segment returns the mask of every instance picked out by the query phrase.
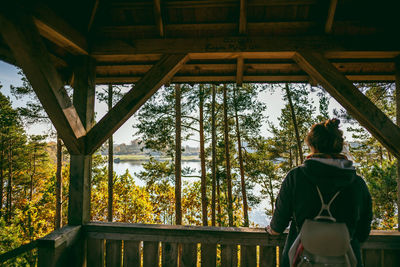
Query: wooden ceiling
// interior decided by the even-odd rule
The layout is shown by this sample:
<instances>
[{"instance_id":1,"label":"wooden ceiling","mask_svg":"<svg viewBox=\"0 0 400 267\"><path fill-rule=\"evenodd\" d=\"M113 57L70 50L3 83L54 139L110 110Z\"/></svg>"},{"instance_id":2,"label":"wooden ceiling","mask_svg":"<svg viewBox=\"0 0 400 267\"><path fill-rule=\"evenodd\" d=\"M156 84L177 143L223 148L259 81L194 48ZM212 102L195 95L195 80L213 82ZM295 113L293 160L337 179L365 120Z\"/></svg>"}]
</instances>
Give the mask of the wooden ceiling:
<instances>
[{"instance_id":1,"label":"wooden ceiling","mask_svg":"<svg viewBox=\"0 0 400 267\"><path fill-rule=\"evenodd\" d=\"M311 82L309 77L292 58L295 52L301 50L309 50L321 52L339 71L352 81L393 81L395 77L394 59L400 54L400 44L397 39L399 22L395 18L395 7L390 1L377 4L373 1L343 0L177 0L103 1L59 1L41 0L33 4L26 1L25 7L32 15L54 63L65 81L73 80L71 68L75 55L88 54L97 60L96 75L96 84L135 83L165 54L185 53L189 54L189 60L170 81L179 83L236 82ZM4 41L0 39L0 58L8 62L16 64L13 56Z\"/></svg>"}]
</instances>

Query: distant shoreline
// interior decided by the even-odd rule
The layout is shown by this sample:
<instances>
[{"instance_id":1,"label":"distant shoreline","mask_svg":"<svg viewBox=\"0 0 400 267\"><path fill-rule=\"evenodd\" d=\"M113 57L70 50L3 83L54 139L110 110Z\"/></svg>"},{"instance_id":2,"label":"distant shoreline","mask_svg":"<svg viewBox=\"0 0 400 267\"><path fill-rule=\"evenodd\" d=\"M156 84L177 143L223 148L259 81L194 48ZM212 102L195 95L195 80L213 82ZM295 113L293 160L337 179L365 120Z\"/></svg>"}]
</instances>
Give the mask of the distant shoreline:
<instances>
[{"instance_id":1,"label":"distant shoreline","mask_svg":"<svg viewBox=\"0 0 400 267\"><path fill-rule=\"evenodd\" d=\"M150 158L149 156L145 155L114 155L114 161L115 163L124 162L144 162L149 160ZM182 161L199 162L200 160L201 159L197 156L182 156ZM159 161L164 161L171 160L171 158L167 157L155 157L153 158Z\"/></svg>"}]
</instances>

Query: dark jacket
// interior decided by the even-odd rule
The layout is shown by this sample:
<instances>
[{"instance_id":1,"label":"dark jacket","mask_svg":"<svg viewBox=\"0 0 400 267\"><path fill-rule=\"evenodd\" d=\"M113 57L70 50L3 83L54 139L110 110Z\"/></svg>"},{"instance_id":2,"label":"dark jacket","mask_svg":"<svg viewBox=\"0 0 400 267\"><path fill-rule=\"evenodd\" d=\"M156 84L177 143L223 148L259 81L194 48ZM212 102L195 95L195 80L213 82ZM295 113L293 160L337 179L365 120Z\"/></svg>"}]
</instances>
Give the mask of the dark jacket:
<instances>
[{"instance_id":1,"label":"dark jacket","mask_svg":"<svg viewBox=\"0 0 400 267\"><path fill-rule=\"evenodd\" d=\"M312 219L317 215L321 207L321 202L317 192L316 185L319 187L326 203L333 197L336 192L340 190L340 194L336 198L331 206L331 212L338 222L343 222L347 225L352 241L352 246L358 261L358 266L361 266L360 242L364 242L369 235L372 216L371 196L363 179L357 175L355 170L352 166L352 162L344 159L307 159L302 166L292 169L287 175L281 187L276 203L276 208L270 225L273 230L279 233L283 232L292 220L283 253L283 267L289 266L288 252L298 233L297 229L301 229L302 224L307 218Z\"/></svg>"}]
</instances>

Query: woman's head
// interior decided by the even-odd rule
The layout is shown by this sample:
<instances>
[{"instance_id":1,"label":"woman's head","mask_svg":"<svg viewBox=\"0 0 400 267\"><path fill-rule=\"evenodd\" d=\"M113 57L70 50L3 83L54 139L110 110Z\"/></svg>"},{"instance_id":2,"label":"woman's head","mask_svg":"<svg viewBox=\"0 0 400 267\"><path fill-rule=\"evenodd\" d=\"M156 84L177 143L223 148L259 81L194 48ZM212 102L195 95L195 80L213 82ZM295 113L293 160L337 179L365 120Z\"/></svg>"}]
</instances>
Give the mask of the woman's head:
<instances>
[{"instance_id":1,"label":"woman's head","mask_svg":"<svg viewBox=\"0 0 400 267\"><path fill-rule=\"evenodd\" d=\"M340 129L339 131L339 127L340 119L330 119L320 123L313 125L305 140L309 147L313 149L315 152L326 153L341 153L343 146L343 133Z\"/></svg>"}]
</instances>

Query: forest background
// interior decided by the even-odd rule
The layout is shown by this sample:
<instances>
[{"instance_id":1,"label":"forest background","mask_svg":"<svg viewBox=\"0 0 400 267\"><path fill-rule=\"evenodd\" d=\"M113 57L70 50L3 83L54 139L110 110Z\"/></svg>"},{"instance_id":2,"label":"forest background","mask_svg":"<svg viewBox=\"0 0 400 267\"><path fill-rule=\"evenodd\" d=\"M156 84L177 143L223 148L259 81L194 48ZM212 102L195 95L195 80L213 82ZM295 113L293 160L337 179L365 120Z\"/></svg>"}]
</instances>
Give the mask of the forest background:
<instances>
[{"instance_id":1,"label":"forest background","mask_svg":"<svg viewBox=\"0 0 400 267\"><path fill-rule=\"evenodd\" d=\"M329 106L334 101L323 89L305 84L245 84L241 87L232 84L204 85L172 85L161 88L135 115L134 125L125 129L133 139L142 141L136 145L150 158L143 165L139 173L126 172L118 175L113 171L113 139L104 145L93 157L91 188L91 220L96 221L114 221L118 222L229 226L258 226L249 217L249 211L257 208L263 200L265 214L270 217L274 211L274 203L281 184L287 172L293 167L301 165L309 151L304 142L305 135L313 124L334 116L341 119L347 142L344 151L354 162L358 173L365 178L373 199L373 229L393 229L397 227L396 181L397 177L395 158L364 129L345 110ZM25 77L20 71L18 83L9 85L0 79L0 254L41 237L55 229L67 224L69 165L69 157L56 133L52 130L48 119ZM391 119L395 119L395 84L357 84L358 88ZM97 101L111 108L132 85L97 87ZM200 172L190 168L182 168L182 155L188 144L199 147ZM274 120L265 116L266 112L274 109L275 103L266 104L259 96L266 93L271 96L279 94L281 107ZM34 254L24 256L9 263L16 266L27 263L34 264ZM28 134L27 130L34 125L50 129L41 134ZM97 113L96 120L101 120L102 111ZM164 157L162 161L156 159L160 156Z\"/></svg>"}]
</instances>

